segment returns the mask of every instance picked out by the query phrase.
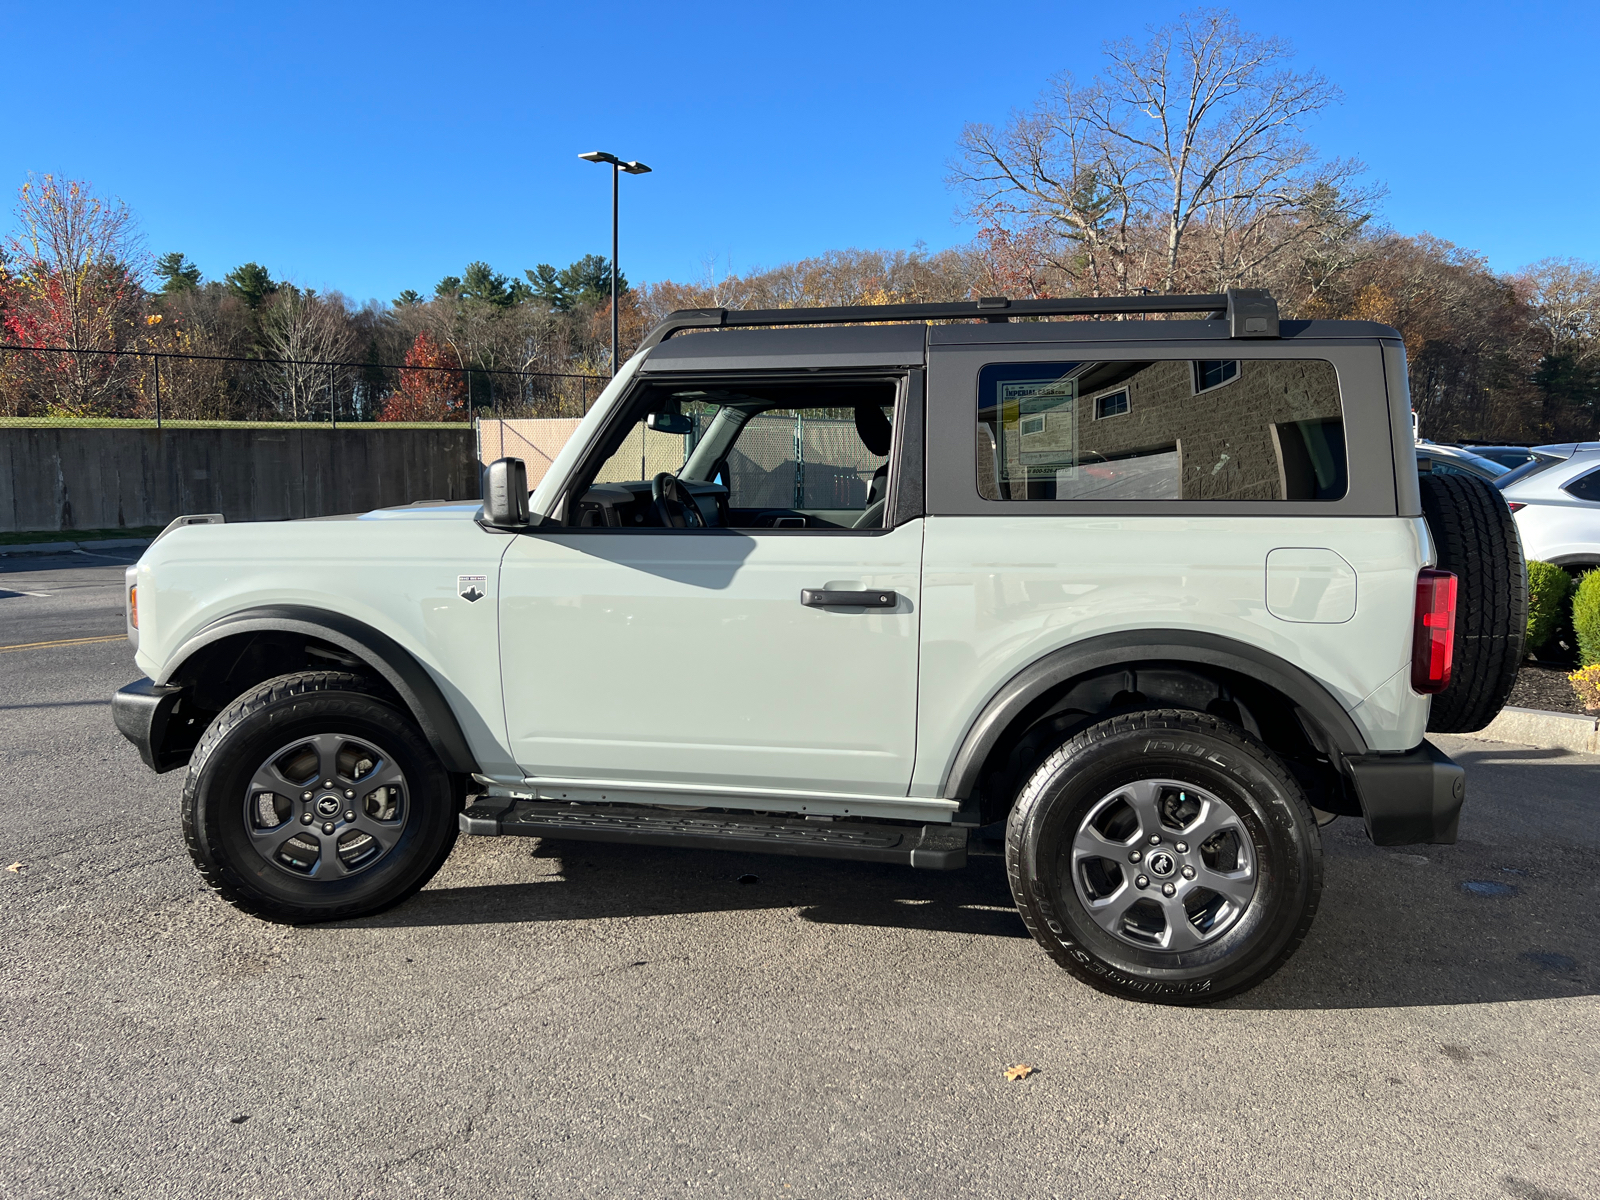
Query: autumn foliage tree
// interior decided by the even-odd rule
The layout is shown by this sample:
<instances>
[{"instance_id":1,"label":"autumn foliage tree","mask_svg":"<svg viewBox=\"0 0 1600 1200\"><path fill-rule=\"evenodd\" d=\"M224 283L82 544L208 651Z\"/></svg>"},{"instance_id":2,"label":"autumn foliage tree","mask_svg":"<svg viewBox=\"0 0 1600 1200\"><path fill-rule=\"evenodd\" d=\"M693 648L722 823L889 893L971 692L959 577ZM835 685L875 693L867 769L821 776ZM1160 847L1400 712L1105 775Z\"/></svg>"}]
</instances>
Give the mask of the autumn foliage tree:
<instances>
[{"instance_id":1,"label":"autumn foliage tree","mask_svg":"<svg viewBox=\"0 0 1600 1200\"><path fill-rule=\"evenodd\" d=\"M399 385L384 405L379 417L380 421L430 421L465 420L467 416L464 406L465 391L460 373L448 350L438 344L426 330L421 330L404 356L404 366L399 372Z\"/></svg>"},{"instance_id":2,"label":"autumn foliage tree","mask_svg":"<svg viewBox=\"0 0 1600 1200\"><path fill-rule=\"evenodd\" d=\"M118 415L132 403L130 384L138 366L127 357L144 323L145 294L140 279L143 266L142 245L128 209L121 202L99 197L88 183L59 180L49 174L30 177L19 190L15 216L20 230L6 241L5 341L28 348L26 389L50 411L73 416Z\"/></svg>"}]
</instances>

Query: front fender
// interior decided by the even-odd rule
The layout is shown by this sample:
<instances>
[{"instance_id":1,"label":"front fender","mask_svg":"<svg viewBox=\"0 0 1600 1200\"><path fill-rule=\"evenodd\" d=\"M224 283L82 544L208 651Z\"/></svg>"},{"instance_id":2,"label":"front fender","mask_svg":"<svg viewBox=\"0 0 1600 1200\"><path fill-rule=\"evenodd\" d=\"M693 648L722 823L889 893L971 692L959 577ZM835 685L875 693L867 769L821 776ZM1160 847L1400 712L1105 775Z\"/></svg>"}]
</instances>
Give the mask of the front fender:
<instances>
[{"instance_id":1,"label":"front fender","mask_svg":"<svg viewBox=\"0 0 1600 1200\"><path fill-rule=\"evenodd\" d=\"M449 771L466 774L478 771L478 766L455 714L432 677L405 648L389 636L345 614L303 606L283 604L246 609L215 620L189 636L169 657L153 683L163 688L181 674L183 665L204 648L229 637L253 633L288 633L328 643L362 661L395 691L420 727L429 744Z\"/></svg>"}]
</instances>

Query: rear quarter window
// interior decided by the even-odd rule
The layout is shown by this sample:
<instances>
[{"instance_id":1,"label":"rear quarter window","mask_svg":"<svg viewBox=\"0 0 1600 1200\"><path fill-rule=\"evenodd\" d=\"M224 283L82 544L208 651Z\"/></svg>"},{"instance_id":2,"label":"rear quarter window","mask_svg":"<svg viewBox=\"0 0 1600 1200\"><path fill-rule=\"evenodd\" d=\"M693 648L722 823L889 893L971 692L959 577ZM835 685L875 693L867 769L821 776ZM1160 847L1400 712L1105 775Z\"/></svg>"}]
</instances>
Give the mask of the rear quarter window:
<instances>
[{"instance_id":1,"label":"rear quarter window","mask_svg":"<svg viewBox=\"0 0 1600 1200\"><path fill-rule=\"evenodd\" d=\"M1582 475L1566 484L1563 489L1572 496L1583 501L1600 502L1600 469Z\"/></svg>"},{"instance_id":2,"label":"rear quarter window","mask_svg":"<svg viewBox=\"0 0 1600 1200\"><path fill-rule=\"evenodd\" d=\"M980 371L977 416L977 479L979 495L988 500L1338 500L1349 490L1343 413L1337 373L1325 359L1090 361L989 365Z\"/></svg>"}]
</instances>

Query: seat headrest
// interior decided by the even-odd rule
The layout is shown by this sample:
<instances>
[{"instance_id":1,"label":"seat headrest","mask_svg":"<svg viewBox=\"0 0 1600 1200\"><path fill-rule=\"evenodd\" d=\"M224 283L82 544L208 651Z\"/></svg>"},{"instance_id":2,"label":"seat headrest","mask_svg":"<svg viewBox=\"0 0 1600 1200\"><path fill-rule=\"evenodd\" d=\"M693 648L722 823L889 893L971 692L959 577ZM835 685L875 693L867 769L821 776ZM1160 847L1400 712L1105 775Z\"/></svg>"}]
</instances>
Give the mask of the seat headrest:
<instances>
[{"instance_id":1,"label":"seat headrest","mask_svg":"<svg viewBox=\"0 0 1600 1200\"><path fill-rule=\"evenodd\" d=\"M888 456L892 445L892 424L881 407L873 405L860 405L855 410L855 424L859 435L868 451L877 456Z\"/></svg>"}]
</instances>

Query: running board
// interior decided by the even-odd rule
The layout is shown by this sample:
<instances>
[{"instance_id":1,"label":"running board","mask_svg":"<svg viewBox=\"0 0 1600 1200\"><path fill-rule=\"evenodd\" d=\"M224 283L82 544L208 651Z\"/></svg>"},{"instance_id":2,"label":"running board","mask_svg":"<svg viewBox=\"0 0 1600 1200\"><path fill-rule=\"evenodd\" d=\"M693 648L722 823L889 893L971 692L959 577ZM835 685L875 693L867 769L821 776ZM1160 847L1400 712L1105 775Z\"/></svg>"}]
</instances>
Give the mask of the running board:
<instances>
[{"instance_id":1,"label":"running board","mask_svg":"<svg viewBox=\"0 0 1600 1200\"><path fill-rule=\"evenodd\" d=\"M894 825L729 813L676 813L655 809L614 805L604 806L483 798L460 813L460 832L483 836L529 836L569 840L615 842L895 863L925 869L954 869L966 866L968 830L947 825Z\"/></svg>"}]
</instances>

